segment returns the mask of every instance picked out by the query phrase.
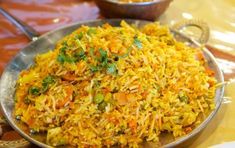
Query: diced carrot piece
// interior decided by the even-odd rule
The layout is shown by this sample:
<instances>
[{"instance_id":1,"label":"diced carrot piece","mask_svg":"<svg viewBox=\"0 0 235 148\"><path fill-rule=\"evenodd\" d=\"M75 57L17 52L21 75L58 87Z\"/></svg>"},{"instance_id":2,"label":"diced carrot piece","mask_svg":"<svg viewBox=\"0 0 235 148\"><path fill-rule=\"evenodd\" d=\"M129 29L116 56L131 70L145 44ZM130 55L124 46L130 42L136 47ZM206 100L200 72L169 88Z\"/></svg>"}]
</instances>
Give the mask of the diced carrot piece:
<instances>
[{"instance_id":1,"label":"diced carrot piece","mask_svg":"<svg viewBox=\"0 0 235 148\"><path fill-rule=\"evenodd\" d=\"M137 124L136 120L133 119L128 122L128 126L132 129L133 132L135 132L137 128Z\"/></svg>"},{"instance_id":2,"label":"diced carrot piece","mask_svg":"<svg viewBox=\"0 0 235 148\"><path fill-rule=\"evenodd\" d=\"M118 104L121 105L126 105L128 103L127 96L124 92L118 92L120 93L116 93L113 95L115 100L117 100Z\"/></svg>"},{"instance_id":3,"label":"diced carrot piece","mask_svg":"<svg viewBox=\"0 0 235 148\"><path fill-rule=\"evenodd\" d=\"M70 81L74 81L76 77L74 74L68 73L64 75L61 77L65 80Z\"/></svg>"}]
</instances>

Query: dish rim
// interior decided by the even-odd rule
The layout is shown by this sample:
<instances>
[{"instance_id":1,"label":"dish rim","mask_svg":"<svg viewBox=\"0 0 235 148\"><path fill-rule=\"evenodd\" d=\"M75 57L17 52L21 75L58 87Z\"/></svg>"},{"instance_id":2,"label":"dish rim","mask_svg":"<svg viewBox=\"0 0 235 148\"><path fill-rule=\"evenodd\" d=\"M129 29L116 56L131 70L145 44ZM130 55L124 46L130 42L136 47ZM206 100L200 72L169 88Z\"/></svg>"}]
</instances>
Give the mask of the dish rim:
<instances>
[{"instance_id":1,"label":"dish rim","mask_svg":"<svg viewBox=\"0 0 235 148\"><path fill-rule=\"evenodd\" d=\"M40 40L60 30L61 30L75 26L84 24L86 25L92 23L101 23L120 22L123 20L128 21L126 22L130 21L134 24L139 22L144 24L151 23L150 21L139 20L135 19L95 19L97 20L92 20L82 21L70 24L56 29L48 32L39 37L37 41L33 41L28 44L17 53L5 67L5 68L2 74L0 82L0 106L7 121L13 129L17 131L22 136L26 139L35 144L41 147L51 147L51 146L44 143L35 139L25 132L14 122L11 122L15 120L14 119L12 115L10 115L10 120L9 117L3 102L2 91L4 91L4 86L2 81L5 74L10 65L19 54L25 49ZM198 126L191 132L190 133L178 138L171 142L165 145L162 146L165 147L172 147L180 144L193 137L203 130L208 124L211 120L216 114L219 109L223 99L224 93L224 86L223 86L218 89L219 91L219 96L216 97L215 95L215 101L216 101L218 97L219 102L216 102L216 106L214 110L209 114L203 122L201 122L199 126ZM215 58L211 52L205 47L203 47L203 51L210 59L216 67L215 67L218 72L218 77L219 81L224 82L224 77L222 71L218 65ZM195 43L195 41L192 41L193 44L197 45L199 43ZM185 37L191 41L190 37L184 36Z\"/></svg>"}]
</instances>

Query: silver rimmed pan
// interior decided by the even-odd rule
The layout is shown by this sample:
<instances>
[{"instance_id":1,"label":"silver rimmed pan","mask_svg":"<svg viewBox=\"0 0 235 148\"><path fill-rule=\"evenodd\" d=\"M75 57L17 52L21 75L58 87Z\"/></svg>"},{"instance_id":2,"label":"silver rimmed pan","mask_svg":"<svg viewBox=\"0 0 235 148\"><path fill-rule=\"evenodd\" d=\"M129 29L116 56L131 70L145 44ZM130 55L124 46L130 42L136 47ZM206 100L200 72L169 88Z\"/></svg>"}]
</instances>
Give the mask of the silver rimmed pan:
<instances>
[{"instance_id":1,"label":"silver rimmed pan","mask_svg":"<svg viewBox=\"0 0 235 148\"><path fill-rule=\"evenodd\" d=\"M15 24L23 30L32 41L24 48L9 62L4 71L1 77L0 88L0 104L3 112L9 124L27 140L41 147L50 147L50 146L27 133L22 129L25 127L20 127L16 122L13 115L14 103L14 96L16 81L20 72L25 69L29 68L33 63L35 55L46 52L51 49L53 49L57 41L69 34L82 25L95 26L99 26L105 23L108 23L114 26L119 26L121 19L110 19L108 20L97 20L80 22L73 24L54 30L39 37L34 35L38 35L28 27L24 27L19 21L13 20ZM187 21L180 25L176 26L171 30L174 35L176 39L182 41L191 46L200 47L202 42L206 41L208 33L203 25L197 22L193 21ZM183 143L191 139L204 129L208 123L215 115L219 108L221 104L224 92L224 87L222 86L217 88L216 93L214 100L216 105L215 108L203 122L190 133L182 137L176 139L172 139L162 140L168 142L163 142L163 147L173 147ZM209 66L215 73L216 80L220 83L224 83L223 75L213 55L204 47L202 47L204 55L207 61ZM190 26L194 25L202 29L203 33L199 42L192 39L175 30L180 28L185 25ZM140 27L148 23L147 21L133 20L126 19L126 22ZM14 19L5 12L4 11L4 15L11 19Z\"/></svg>"}]
</instances>

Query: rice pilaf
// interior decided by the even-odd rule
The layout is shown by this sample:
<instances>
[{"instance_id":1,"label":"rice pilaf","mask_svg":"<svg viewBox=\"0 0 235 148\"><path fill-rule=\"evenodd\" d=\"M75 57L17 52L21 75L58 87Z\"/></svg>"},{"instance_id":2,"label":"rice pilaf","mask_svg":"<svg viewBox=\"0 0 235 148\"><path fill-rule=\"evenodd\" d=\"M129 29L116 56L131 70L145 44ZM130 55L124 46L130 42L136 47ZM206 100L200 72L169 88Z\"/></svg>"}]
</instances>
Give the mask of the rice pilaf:
<instances>
[{"instance_id":1,"label":"rice pilaf","mask_svg":"<svg viewBox=\"0 0 235 148\"><path fill-rule=\"evenodd\" d=\"M159 143L159 135L163 132L169 132L175 137L180 137L192 131L214 108L214 101L216 86L216 82L213 71L209 69L201 50L189 47L180 42L176 42L166 26L161 26L157 23L150 23L139 29L122 21L119 27L113 27L108 24L97 27L82 26L72 33L59 41L56 45L55 49L46 53L37 55L35 59L35 64L28 69L21 72L17 82L15 100L15 110L14 114L16 118L28 126L31 131L35 133L45 132L47 136L46 143L53 146L68 145L79 147L83 147L92 146L96 147L117 145L120 146L139 147L144 141Z\"/></svg>"}]
</instances>

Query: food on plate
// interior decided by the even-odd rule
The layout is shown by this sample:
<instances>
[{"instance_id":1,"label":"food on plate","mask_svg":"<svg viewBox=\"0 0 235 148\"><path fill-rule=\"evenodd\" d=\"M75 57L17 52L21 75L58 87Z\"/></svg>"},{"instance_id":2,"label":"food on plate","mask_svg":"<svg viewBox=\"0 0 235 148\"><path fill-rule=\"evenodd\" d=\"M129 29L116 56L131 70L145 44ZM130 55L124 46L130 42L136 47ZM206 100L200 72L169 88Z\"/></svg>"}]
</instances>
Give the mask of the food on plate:
<instances>
[{"instance_id":1,"label":"food on plate","mask_svg":"<svg viewBox=\"0 0 235 148\"><path fill-rule=\"evenodd\" d=\"M214 76L214 72L209 68L201 50L189 47L174 39L167 27L161 26L157 23L149 23L141 28L137 28L122 21L119 27L114 27L108 24L96 27L82 26L62 39L56 44L55 49L39 55L35 56L35 64L28 69L21 72L17 81L15 99L14 115L19 122L27 125L32 134L46 133L46 144L54 146L68 145L73 146L80 147L95 146L93 147L105 146L112 146L116 145L121 146L138 147L144 142L154 142L159 143L159 138L161 134L167 132L175 137L179 137L187 134L200 124L205 118L215 107L214 100L217 81Z\"/></svg>"}]
</instances>

